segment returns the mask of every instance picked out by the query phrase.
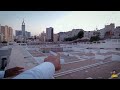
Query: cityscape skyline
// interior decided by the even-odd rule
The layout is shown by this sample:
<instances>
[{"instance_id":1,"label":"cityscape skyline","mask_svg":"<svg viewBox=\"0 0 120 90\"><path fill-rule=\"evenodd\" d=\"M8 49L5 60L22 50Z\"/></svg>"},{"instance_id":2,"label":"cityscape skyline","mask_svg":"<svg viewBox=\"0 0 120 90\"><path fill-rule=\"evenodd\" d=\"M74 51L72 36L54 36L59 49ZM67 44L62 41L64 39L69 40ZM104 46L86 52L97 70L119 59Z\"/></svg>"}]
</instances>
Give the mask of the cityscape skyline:
<instances>
[{"instance_id":1,"label":"cityscape skyline","mask_svg":"<svg viewBox=\"0 0 120 90\"><path fill-rule=\"evenodd\" d=\"M3 25L8 25L12 27L14 31L14 36L15 34L15 30L19 30L17 29L21 28L21 23L24 17L26 25L26 30L32 33L32 35L39 35L41 32L46 31L46 28L51 27L55 28L54 29L55 34L56 33L69 31L73 29L84 29L86 31L92 31L96 29L96 28L100 29L104 27L104 25L110 24L111 23L115 23L116 26L119 26L120 24L120 19L119 21L120 15L120 11L0 11L0 24Z\"/></svg>"}]
</instances>

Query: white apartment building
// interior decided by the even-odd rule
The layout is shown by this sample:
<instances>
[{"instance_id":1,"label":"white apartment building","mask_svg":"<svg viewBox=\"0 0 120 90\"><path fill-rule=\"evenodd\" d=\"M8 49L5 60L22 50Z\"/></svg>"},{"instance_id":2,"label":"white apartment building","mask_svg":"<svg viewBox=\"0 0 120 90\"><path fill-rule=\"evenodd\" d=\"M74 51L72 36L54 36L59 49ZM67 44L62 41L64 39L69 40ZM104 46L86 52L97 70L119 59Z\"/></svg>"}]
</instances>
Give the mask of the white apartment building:
<instances>
[{"instance_id":1,"label":"white apartment building","mask_svg":"<svg viewBox=\"0 0 120 90\"><path fill-rule=\"evenodd\" d=\"M84 37L87 38L92 38L90 37L94 36L94 32L96 31L84 31Z\"/></svg>"},{"instance_id":2,"label":"white apartment building","mask_svg":"<svg viewBox=\"0 0 120 90\"><path fill-rule=\"evenodd\" d=\"M104 29L101 29L97 31L100 33L100 38L103 39L105 35L105 30Z\"/></svg>"},{"instance_id":3,"label":"white apartment building","mask_svg":"<svg viewBox=\"0 0 120 90\"><path fill-rule=\"evenodd\" d=\"M108 25L105 25L105 27L99 30L96 29L96 31L84 31L84 38L89 38L89 39L93 36L100 35L98 36L102 39L113 38L120 38L120 26L117 26L115 29L115 25L116 24L112 23ZM72 31L64 32L60 32L59 35L59 40L62 41L65 39L63 38L73 37L73 36L78 34L80 30L83 30L81 29L73 29Z\"/></svg>"}]
</instances>

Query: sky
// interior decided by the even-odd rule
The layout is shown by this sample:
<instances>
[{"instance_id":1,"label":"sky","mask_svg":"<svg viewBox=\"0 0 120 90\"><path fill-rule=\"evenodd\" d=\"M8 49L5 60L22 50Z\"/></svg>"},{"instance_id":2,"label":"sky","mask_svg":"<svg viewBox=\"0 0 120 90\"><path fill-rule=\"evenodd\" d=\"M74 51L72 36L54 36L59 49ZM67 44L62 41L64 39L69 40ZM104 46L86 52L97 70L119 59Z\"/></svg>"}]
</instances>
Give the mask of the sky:
<instances>
[{"instance_id":1,"label":"sky","mask_svg":"<svg viewBox=\"0 0 120 90\"><path fill-rule=\"evenodd\" d=\"M24 17L26 27L26 31L28 31L32 33L32 35L39 35L42 31L46 32L46 28L51 27L55 28L54 29L54 33L56 33L70 31L73 29L84 29L86 31L92 31L96 29L96 28L100 29L104 28L104 26L109 24L111 23L115 23L116 26L120 26L120 11L0 11L0 23L2 26L7 25L12 27L14 31L17 30L21 30L21 25Z\"/></svg>"}]
</instances>

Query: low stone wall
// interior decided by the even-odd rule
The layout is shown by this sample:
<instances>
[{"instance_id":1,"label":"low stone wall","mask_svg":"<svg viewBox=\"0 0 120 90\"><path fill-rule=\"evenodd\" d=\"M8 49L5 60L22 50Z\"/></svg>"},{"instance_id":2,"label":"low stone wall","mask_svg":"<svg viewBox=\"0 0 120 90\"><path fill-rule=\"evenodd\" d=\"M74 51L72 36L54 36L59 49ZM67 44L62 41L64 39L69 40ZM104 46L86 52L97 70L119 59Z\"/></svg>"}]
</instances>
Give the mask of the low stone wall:
<instances>
[{"instance_id":1,"label":"low stone wall","mask_svg":"<svg viewBox=\"0 0 120 90\"><path fill-rule=\"evenodd\" d=\"M98 60L104 60L112 55L101 55L95 54L95 59Z\"/></svg>"},{"instance_id":2,"label":"low stone wall","mask_svg":"<svg viewBox=\"0 0 120 90\"><path fill-rule=\"evenodd\" d=\"M120 61L120 56L118 55L112 54L112 60L115 61Z\"/></svg>"}]
</instances>

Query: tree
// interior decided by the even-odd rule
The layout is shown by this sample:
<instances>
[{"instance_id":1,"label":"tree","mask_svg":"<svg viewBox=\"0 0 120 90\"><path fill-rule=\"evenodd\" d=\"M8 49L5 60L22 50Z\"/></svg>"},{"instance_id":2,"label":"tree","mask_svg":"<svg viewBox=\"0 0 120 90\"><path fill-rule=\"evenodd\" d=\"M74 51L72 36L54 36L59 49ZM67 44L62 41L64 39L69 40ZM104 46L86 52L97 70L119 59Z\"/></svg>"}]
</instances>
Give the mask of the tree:
<instances>
[{"instance_id":1,"label":"tree","mask_svg":"<svg viewBox=\"0 0 120 90\"><path fill-rule=\"evenodd\" d=\"M84 32L82 31L80 31L77 36L77 38L82 38L84 36Z\"/></svg>"},{"instance_id":2,"label":"tree","mask_svg":"<svg viewBox=\"0 0 120 90\"><path fill-rule=\"evenodd\" d=\"M97 41L101 40L100 39L99 36L93 36L90 38L90 42Z\"/></svg>"},{"instance_id":3,"label":"tree","mask_svg":"<svg viewBox=\"0 0 120 90\"><path fill-rule=\"evenodd\" d=\"M84 36L84 32L82 31L81 30L78 34L73 36L74 37L65 38L64 41L71 41L75 40L79 38L82 38Z\"/></svg>"}]
</instances>

